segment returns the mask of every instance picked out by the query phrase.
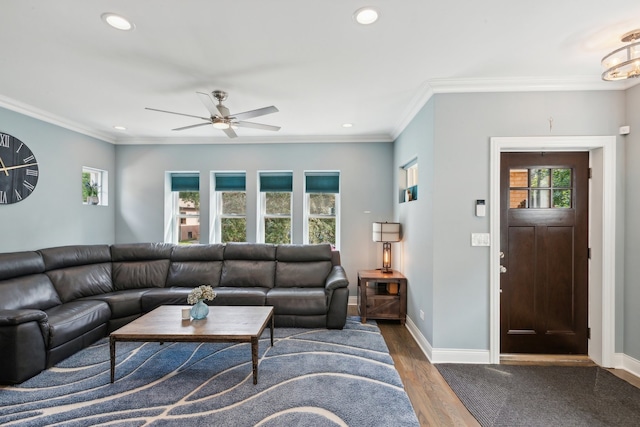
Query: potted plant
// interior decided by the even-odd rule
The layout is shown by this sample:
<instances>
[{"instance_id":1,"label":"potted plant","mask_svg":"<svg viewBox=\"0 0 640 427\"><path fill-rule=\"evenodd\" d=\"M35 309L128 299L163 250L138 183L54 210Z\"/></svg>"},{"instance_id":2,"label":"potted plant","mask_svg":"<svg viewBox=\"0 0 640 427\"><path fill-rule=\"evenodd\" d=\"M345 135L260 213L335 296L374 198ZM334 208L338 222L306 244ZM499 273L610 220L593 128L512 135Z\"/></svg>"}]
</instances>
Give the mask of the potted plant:
<instances>
[{"instance_id":1,"label":"potted plant","mask_svg":"<svg viewBox=\"0 0 640 427\"><path fill-rule=\"evenodd\" d=\"M92 182L87 182L85 183L85 187L87 194L87 203L93 205L97 205L99 204L99 200L98 196L99 192L99 186L96 182L90 181Z\"/></svg>"}]
</instances>

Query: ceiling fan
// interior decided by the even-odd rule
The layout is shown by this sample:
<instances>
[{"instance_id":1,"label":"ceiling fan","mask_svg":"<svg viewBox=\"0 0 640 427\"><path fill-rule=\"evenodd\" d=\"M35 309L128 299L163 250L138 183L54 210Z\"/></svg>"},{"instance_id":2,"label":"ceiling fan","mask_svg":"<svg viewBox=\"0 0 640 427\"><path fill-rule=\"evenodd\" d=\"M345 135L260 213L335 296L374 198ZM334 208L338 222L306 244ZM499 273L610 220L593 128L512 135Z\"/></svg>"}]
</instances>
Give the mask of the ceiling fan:
<instances>
[{"instance_id":1,"label":"ceiling fan","mask_svg":"<svg viewBox=\"0 0 640 427\"><path fill-rule=\"evenodd\" d=\"M214 90L211 95L218 101L217 105L209 94L201 92L196 92L202 102L210 113L211 117L204 117L181 113L146 107L147 110L155 111L197 118L206 122L172 129L176 131L184 130L201 126L212 125L217 129L223 130L229 138L236 138L235 128L242 127L273 131L278 131L281 127L245 121L243 120L273 113L280 111L275 106L271 106L239 113L231 114L228 108L221 103L227 99L228 95L226 92L219 90Z\"/></svg>"}]
</instances>

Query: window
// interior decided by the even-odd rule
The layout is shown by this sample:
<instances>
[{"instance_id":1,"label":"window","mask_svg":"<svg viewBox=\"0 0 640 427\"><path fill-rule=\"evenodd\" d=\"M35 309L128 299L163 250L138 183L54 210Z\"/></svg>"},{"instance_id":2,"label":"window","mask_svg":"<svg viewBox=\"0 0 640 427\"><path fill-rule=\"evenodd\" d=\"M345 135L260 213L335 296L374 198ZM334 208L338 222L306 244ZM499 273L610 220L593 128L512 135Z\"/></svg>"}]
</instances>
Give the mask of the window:
<instances>
[{"instance_id":1,"label":"window","mask_svg":"<svg viewBox=\"0 0 640 427\"><path fill-rule=\"evenodd\" d=\"M509 178L510 182L510 208L514 209L531 208L556 208L563 209L572 208L573 204L573 194L572 169L568 168L542 168L538 169L511 169Z\"/></svg>"},{"instance_id":2,"label":"window","mask_svg":"<svg viewBox=\"0 0 640 427\"><path fill-rule=\"evenodd\" d=\"M418 167L417 158L416 158L406 164L401 168L400 181L401 190L400 195L400 202L418 200Z\"/></svg>"},{"instance_id":3,"label":"window","mask_svg":"<svg viewBox=\"0 0 640 427\"><path fill-rule=\"evenodd\" d=\"M305 193L304 244L310 244L329 243L339 249L339 204L340 200L339 185L340 176L339 172L305 172Z\"/></svg>"},{"instance_id":4,"label":"window","mask_svg":"<svg viewBox=\"0 0 640 427\"><path fill-rule=\"evenodd\" d=\"M291 243L292 211L292 185L293 183L292 172L261 172L259 175L259 189L258 242L264 243L281 244Z\"/></svg>"},{"instance_id":5,"label":"window","mask_svg":"<svg viewBox=\"0 0 640 427\"><path fill-rule=\"evenodd\" d=\"M108 206L108 172L103 170L87 167L82 167L82 204Z\"/></svg>"},{"instance_id":6,"label":"window","mask_svg":"<svg viewBox=\"0 0 640 427\"><path fill-rule=\"evenodd\" d=\"M225 172L223 173L214 173L213 178L215 191L214 202L215 206L212 210L215 214L213 221L213 235L210 240L217 243L238 242L245 242L247 233L246 220L246 172Z\"/></svg>"},{"instance_id":7,"label":"window","mask_svg":"<svg viewBox=\"0 0 640 427\"><path fill-rule=\"evenodd\" d=\"M168 235L164 240L170 243L189 244L197 244L200 240L200 207L199 176L199 172L190 172L186 173L169 173L169 191L167 195L169 210L169 220Z\"/></svg>"}]
</instances>

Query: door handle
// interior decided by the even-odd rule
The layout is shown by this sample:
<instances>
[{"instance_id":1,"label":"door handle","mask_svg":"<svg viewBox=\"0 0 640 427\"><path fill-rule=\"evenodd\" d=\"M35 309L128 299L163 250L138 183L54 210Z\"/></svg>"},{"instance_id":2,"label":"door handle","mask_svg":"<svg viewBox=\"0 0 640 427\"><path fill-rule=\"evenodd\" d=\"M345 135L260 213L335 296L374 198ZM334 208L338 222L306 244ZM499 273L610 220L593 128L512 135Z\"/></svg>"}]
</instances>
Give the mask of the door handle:
<instances>
[{"instance_id":1,"label":"door handle","mask_svg":"<svg viewBox=\"0 0 640 427\"><path fill-rule=\"evenodd\" d=\"M505 273L507 272L507 268L501 265L500 266L500 273Z\"/></svg>"}]
</instances>

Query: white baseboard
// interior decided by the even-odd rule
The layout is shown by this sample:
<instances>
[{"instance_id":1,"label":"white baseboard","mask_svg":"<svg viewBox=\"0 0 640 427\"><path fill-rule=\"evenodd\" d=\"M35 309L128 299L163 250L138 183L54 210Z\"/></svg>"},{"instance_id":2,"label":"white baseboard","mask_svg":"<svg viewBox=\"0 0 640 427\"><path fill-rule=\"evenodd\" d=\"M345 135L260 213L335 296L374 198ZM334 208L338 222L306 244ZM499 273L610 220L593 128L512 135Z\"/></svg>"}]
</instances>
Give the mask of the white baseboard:
<instances>
[{"instance_id":1,"label":"white baseboard","mask_svg":"<svg viewBox=\"0 0 640 427\"><path fill-rule=\"evenodd\" d=\"M418 345L429 361L433 363L433 349L431 345L428 341L422 334L419 330L416 324L407 316L405 324L406 327L415 340Z\"/></svg>"},{"instance_id":2,"label":"white baseboard","mask_svg":"<svg viewBox=\"0 0 640 427\"><path fill-rule=\"evenodd\" d=\"M407 316L406 326L429 361L434 364L441 363L456 363L479 364L490 364L489 350L452 349L434 349L425 337L421 333L413 321Z\"/></svg>"},{"instance_id":3,"label":"white baseboard","mask_svg":"<svg viewBox=\"0 0 640 427\"><path fill-rule=\"evenodd\" d=\"M640 361L629 356L621 353L622 364L621 362L621 368L625 370L638 377L640 377Z\"/></svg>"}]
</instances>

